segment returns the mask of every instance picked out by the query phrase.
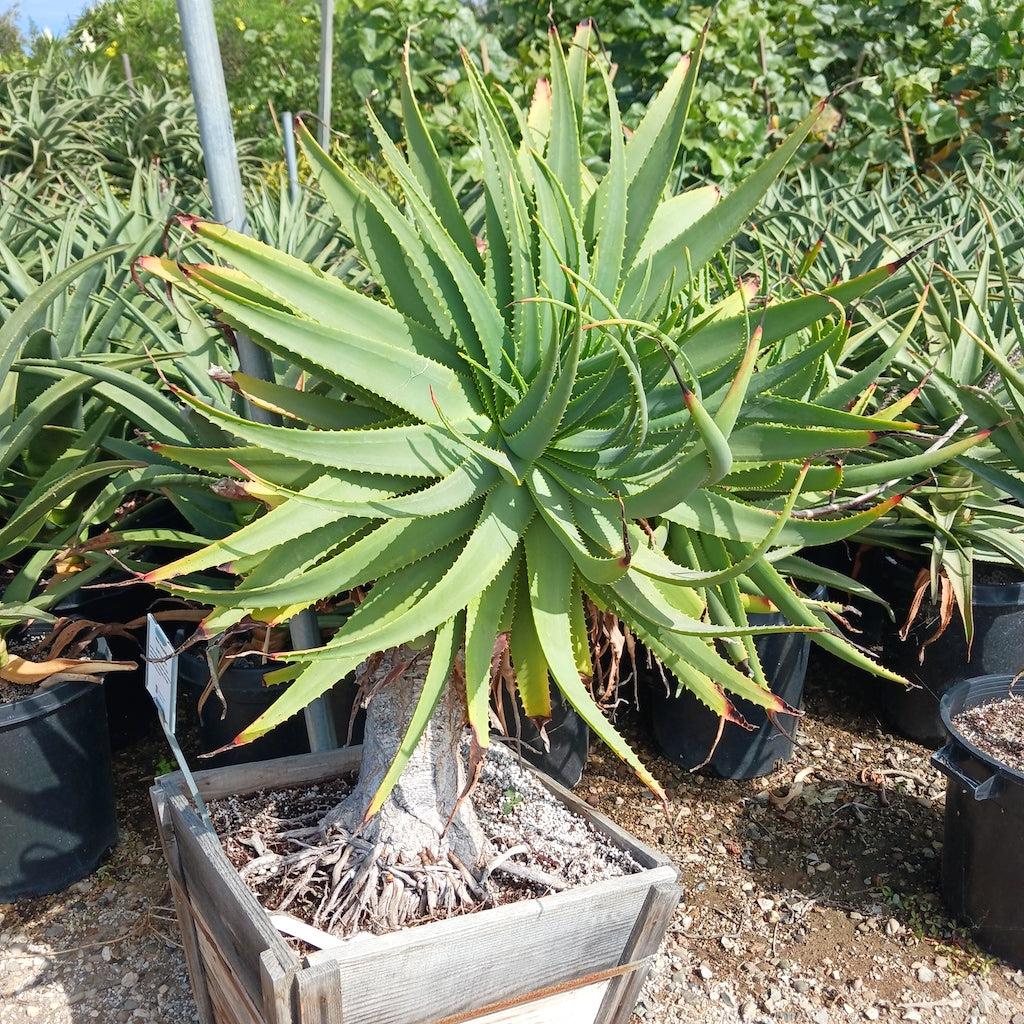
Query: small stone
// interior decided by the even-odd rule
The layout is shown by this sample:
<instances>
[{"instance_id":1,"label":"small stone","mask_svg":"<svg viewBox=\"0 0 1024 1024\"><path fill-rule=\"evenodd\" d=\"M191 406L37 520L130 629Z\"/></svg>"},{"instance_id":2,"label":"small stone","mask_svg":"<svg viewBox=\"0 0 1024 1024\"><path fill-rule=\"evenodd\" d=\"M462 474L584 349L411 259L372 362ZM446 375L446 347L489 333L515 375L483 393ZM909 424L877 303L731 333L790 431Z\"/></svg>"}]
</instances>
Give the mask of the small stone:
<instances>
[{"instance_id":1,"label":"small stone","mask_svg":"<svg viewBox=\"0 0 1024 1024\"><path fill-rule=\"evenodd\" d=\"M815 869L817 873L827 873L832 871L832 865L828 862L823 861L823 862L817 864Z\"/></svg>"},{"instance_id":2,"label":"small stone","mask_svg":"<svg viewBox=\"0 0 1024 1024\"><path fill-rule=\"evenodd\" d=\"M133 971L127 971L122 977L120 981L121 987L128 988L138 983L139 979L139 975Z\"/></svg>"},{"instance_id":3,"label":"small stone","mask_svg":"<svg viewBox=\"0 0 1024 1024\"><path fill-rule=\"evenodd\" d=\"M871 1021L879 1020L880 1012L876 1007L868 1007L864 1012L865 1018Z\"/></svg>"},{"instance_id":4,"label":"small stone","mask_svg":"<svg viewBox=\"0 0 1024 1024\"><path fill-rule=\"evenodd\" d=\"M713 971L708 963L704 962L699 966L698 971L699 976L704 980L710 980L714 975Z\"/></svg>"},{"instance_id":5,"label":"small stone","mask_svg":"<svg viewBox=\"0 0 1024 1024\"><path fill-rule=\"evenodd\" d=\"M924 984L928 984L934 981L936 976L934 971L923 965L917 972L917 978L920 983Z\"/></svg>"},{"instance_id":6,"label":"small stone","mask_svg":"<svg viewBox=\"0 0 1024 1024\"><path fill-rule=\"evenodd\" d=\"M762 911L766 913L772 911L775 906L775 901L769 898L763 897L757 899L757 904Z\"/></svg>"},{"instance_id":7,"label":"small stone","mask_svg":"<svg viewBox=\"0 0 1024 1024\"><path fill-rule=\"evenodd\" d=\"M112 958L112 953L110 945L102 947L100 955L102 960L105 962L110 962Z\"/></svg>"},{"instance_id":8,"label":"small stone","mask_svg":"<svg viewBox=\"0 0 1024 1024\"><path fill-rule=\"evenodd\" d=\"M757 1011L757 1007L753 1000L747 999L749 1000L744 1001L740 1008L739 1013L742 1020L751 1020L755 1015Z\"/></svg>"},{"instance_id":9,"label":"small stone","mask_svg":"<svg viewBox=\"0 0 1024 1024\"><path fill-rule=\"evenodd\" d=\"M902 926L898 920L891 918L886 922L885 929L886 934L890 937L894 937L902 931Z\"/></svg>"},{"instance_id":10,"label":"small stone","mask_svg":"<svg viewBox=\"0 0 1024 1024\"><path fill-rule=\"evenodd\" d=\"M1019 1012L1014 1014L1011 1018L1011 1024L1024 1024L1024 1012Z\"/></svg>"},{"instance_id":11,"label":"small stone","mask_svg":"<svg viewBox=\"0 0 1024 1024\"><path fill-rule=\"evenodd\" d=\"M798 993L803 994L807 993L812 987L812 982L806 979L796 979L793 983L793 987Z\"/></svg>"},{"instance_id":12,"label":"small stone","mask_svg":"<svg viewBox=\"0 0 1024 1024\"><path fill-rule=\"evenodd\" d=\"M815 1024L830 1024L830 1019L828 1010L823 1009L818 1011L813 1015L812 1020Z\"/></svg>"},{"instance_id":13,"label":"small stone","mask_svg":"<svg viewBox=\"0 0 1024 1024\"><path fill-rule=\"evenodd\" d=\"M45 937L49 940L60 938L65 934L65 928L58 923L47 928L44 933Z\"/></svg>"},{"instance_id":14,"label":"small stone","mask_svg":"<svg viewBox=\"0 0 1024 1024\"><path fill-rule=\"evenodd\" d=\"M901 1018L906 1021L921 1021L922 1017L918 1011L914 1009L907 1009Z\"/></svg>"}]
</instances>

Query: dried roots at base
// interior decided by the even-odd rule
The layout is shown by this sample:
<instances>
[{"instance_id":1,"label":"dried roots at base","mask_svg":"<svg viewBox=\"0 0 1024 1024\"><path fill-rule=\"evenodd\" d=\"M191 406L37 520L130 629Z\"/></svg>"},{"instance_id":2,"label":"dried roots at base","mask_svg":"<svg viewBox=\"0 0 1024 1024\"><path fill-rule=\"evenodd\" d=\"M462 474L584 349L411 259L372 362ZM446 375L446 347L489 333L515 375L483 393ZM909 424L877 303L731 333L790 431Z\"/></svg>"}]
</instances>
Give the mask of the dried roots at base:
<instances>
[{"instance_id":1,"label":"dried roots at base","mask_svg":"<svg viewBox=\"0 0 1024 1024\"><path fill-rule=\"evenodd\" d=\"M425 857L413 862L401 862L394 847L385 843L373 844L333 824L325 831L318 824L284 831L271 838L287 850L272 853L255 833L245 844L259 854L238 870L243 881L259 893L270 912L305 911L299 914L316 928L339 937L362 931L377 933L392 931L405 925L467 913L494 903L497 893L490 876L500 873L508 877L518 890L539 893L564 890L568 886L565 880L511 858L530 853L526 844L510 848L494 857L477 879L452 851L444 861Z\"/></svg>"},{"instance_id":2,"label":"dried roots at base","mask_svg":"<svg viewBox=\"0 0 1024 1024\"><path fill-rule=\"evenodd\" d=\"M427 859L400 864L396 850L385 843L373 844L334 825L326 833L318 826L283 831L277 838L294 849L287 853L265 852L239 870L244 881L263 890L272 888L278 893L270 910L285 911L302 905L310 910L309 921L316 927L331 934L346 935L358 931L387 932L417 920L451 916L471 910L488 901L489 893L451 853L448 860L435 863Z\"/></svg>"}]
</instances>

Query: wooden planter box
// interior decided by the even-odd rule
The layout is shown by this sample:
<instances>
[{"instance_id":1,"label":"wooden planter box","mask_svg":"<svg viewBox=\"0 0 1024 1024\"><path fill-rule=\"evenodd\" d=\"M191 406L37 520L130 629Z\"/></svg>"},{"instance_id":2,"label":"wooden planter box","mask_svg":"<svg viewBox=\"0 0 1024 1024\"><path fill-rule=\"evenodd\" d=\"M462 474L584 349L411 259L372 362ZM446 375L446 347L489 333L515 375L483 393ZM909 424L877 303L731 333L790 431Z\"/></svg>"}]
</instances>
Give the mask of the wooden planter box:
<instances>
[{"instance_id":1,"label":"wooden planter box","mask_svg":"<svg viewBox=\"0 0 1024 1024\"><path fill-rule=\"evenodd\" d=\"M579 1024L623 1024L629 1016L652 957L656 953L679 898L678 873L669 860L641 844L557 784L540 777L558 798L631 853L646 869L636 874L381 936L359 935L330 948L301 957L287 944L225 857L216 838L205 829L189 799L180 772L159 778L151 792L167 863L195 999L202 1024L447 1024L470 1020L483 1024L550 1024L556 1020ZM358 768L359 748L346 749L197 772L198 788L205 799L325 780Z\"/></svg>"}]
</instances>

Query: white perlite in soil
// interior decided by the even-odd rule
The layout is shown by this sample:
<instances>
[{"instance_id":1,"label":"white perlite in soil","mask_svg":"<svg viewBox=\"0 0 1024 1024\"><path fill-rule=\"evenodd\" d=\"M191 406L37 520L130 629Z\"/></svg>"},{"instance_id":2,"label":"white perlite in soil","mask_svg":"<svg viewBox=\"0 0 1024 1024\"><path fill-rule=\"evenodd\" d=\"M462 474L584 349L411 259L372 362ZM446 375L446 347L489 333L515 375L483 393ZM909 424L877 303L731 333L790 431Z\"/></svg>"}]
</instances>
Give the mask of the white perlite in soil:
<instances>
[{"instance_id":1,"label":"white perlite in soil","mask_svg":"<svg viewBox=\"0 0 1024 1024\"><path fill-rule=\"evenodd\" d=\"M617 847L605 836L555 798L532 773L520 766L517 757L499 742L490 748L473 799L485 831L496 849L505 852L518 850L523 859L562 879L566 886L585 885L608 878L637 872L642 868L629 853Z\"/></svg>"},{"instance_id":2,"label":"white perlite in soil","mask_svg":"<svg viewBox=\"0 0 1024 1024\"><path fill-rule=\"evenodd\" d=\"M1003 699L972 707L960 713L952 720L955 727L966 740L1001 764L1024 775L1024 697L1010 696Z\"/></svg>"}]
</instances>

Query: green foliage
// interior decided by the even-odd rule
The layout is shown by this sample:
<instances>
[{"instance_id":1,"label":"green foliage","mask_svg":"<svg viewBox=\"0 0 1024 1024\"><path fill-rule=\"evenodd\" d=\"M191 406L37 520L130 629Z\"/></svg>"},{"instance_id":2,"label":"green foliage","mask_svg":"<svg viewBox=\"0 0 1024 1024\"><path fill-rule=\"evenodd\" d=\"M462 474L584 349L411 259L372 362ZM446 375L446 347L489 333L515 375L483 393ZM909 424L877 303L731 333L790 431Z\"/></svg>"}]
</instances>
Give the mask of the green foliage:
<instances>
[{"instance_id":1,"label":"green foliage","mask_svg":"<svg viewBox=\"0 0 1024 1024\"><path fill-rule=\"evenodd\" d=\"M886 449L908 456L897 471L919 474L944 457L902 437L914 427L893 415L850 412L830 369L846 338L844 305L890 276L885 266L821 294L774 301L716 272L717 257L814 126L816 111L728 197L706 187L673 196L669 187L701 56L679 64L627 142L592 26L583 25L565 57L553 35L548 82L525 111L487 83L466 58L481 167L480 201L463 207L433 146L408 72L402 79L403 148L393 145L379 120L370 121L387 170L380 185L349 160L337 165L302 131L303 147L321 188L371 271L379 295L357 290L215 224L188 218L182 224L227 265L143 258L140 267L217 310L217 317L303 372L301 387L291 389L232 375L252 401L279 412L287 426L253 424L184 394L191 409L236 438L228 452L158 447L164 456L238 475L245 492L266 502L269 510L230 538L146 576L214 606L204 629L215 634L251 617L274 623L339 592L373 585L340 631L322 649L293 653L275 679L295 679L285 695L237 740L244 743L286 719L372 653L390 646L433 640L421 705L402 750L410 752L463 651L469 716L478 745L488 743L487 699L495 663L508 650L527 715L549 717L549 675L592 728L652 786L657 785L590 699L586 614L591 605L618 616L699 697L725 718L740 720L726 692L739 694L777 713L787 710L766 685L749 637L768 628L747 625L744 594L775 603L819 642L863 667L877 668L846 642L764 557L775 543L843 537L883 512L890 502L846 519L789 521L794 506L813 508L826 492L887 481ZM599 178L587 167L582 140L594 69L605 99L593 116L607 125L607 171ZM231 592L205 589L193 576L228 562L242 582Z\"/></svg>"},{"instance_id":2,"label":"green foliage","mask_svg":"<svg viewBox=\"0 0 1024 1024\"><path fill-rule=\"evenodd\" d=\"M763 268L771 288L784 288L787 279L810 291L827 287L838 273L848 276L917 245L922 254L856 307L841 371L844 377L874 379L875 401L899 407L913 401L925 438L955 440L973 436L980 428L994 433L974 450L940 462L890 513L858 534L860 540L903 551L930 569L930 593L950 613L957 607L968 639L973 631L971 602L974 563L1008 563L1024 570L1024 447L1016 365L1024 338L1020 323L1024 306L1024 177L1018 167L997 164L990 158L959 161L947 176L884 175L869 188L864 177L851 181L818 171L795 175L775 188L756 224L732 255L737 272ZM768 254L788 252L794 255L770 265ZM877 374L877 359L886 359L886 372Z\"/></svg>"},{"instance_id":3,"label":"green foliage","mask_svg":"<svg viewBox=\"0 0 1024 1024\"><path fill-rule=\"evenodd\" d=\"M107 549L116 548L122 560L129 559L134 548L158 538L132 531L122 509L127 497L170 493L205 536L216 536L237 525L199 477L155 458L137 441L140 432L178 443L217 436L192 425L179 407L161 393L161 373L213 395L215 386L204 371L219 354L215 334L203 330L197 316L157 295L141 293L130 282L132 256L157 244L173 203L156 172L137 172L126 197L104 185L93 189L74 174L42 183L27 174L0 211L0 233L3 268L0 280L0 396L0 559L15 573L7 588L7 599L46 608L111 564ZM160 543L188 546L189 539L162 534Z\"/></svg>"},{"instance_id":4,"label":"green foliage","mask_svg":"<svg viewBox=\"0 0 1024 1024\"><path fill-rule=\"evenodd\" d=\"M201 188L204 173L194 110L190 102L176 96L164 87L141 85L134 91L108 67L96 67L63 52L54 44L40 61L0 78L0 176L7 180L26 172L38 180L59 183L80 179L92 187L130 188L136 171L156 167L167 180L195 189Z\"/></svg>"},{"instance_id":5,"label":"green foliage","mask_svg":"<svg viewBox=\"0 0 1024 1024\"><path fill-rule=\"evenodd\" d=\"M1024 156L1024 5L972 0L954 7L942 0L874 0L869 4L727 0L717 9L718 28L704 55L709 74L697 96L685 138L685 175L736 178L751 159L762 157L783 139L782 126L796 122L810 105L840 88L859 83L833 100L830 114L813 133L805 150L839 166L924 166L945 160L965 139L978 132L1011 160ZM537 71L547 59L548 3L444 0L351 0L336 5L333 128L349 136L346 153L374 153L377 144L366 131L361 109L368 101L393 136L399 129L399 53L410 29L416 57L414 84L437 148L473 166L465 145L473 127L458 49L464 47L488 78L501 83L525 105ZM320 4L268 0L218 1L215 14L238 135L262 139L261 156L273 160L279 151L272 111L316 109ZM600 7L601 46L614 65L614 83L625 123L633 126L681 54L695 45L710 7L615 2ZM173 0L110 0L83 14L67 41L87 58L100 61L127 54L137 80L157 87L167 80L180 92L188 88ZM597 11L576 0L567 0L549 9L561 31ZM585 154L603 159L601 124L584 125Z\"/></svg>"}]
</instances>

